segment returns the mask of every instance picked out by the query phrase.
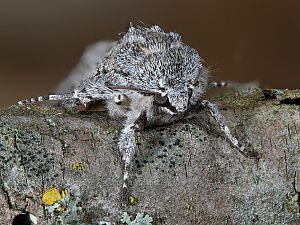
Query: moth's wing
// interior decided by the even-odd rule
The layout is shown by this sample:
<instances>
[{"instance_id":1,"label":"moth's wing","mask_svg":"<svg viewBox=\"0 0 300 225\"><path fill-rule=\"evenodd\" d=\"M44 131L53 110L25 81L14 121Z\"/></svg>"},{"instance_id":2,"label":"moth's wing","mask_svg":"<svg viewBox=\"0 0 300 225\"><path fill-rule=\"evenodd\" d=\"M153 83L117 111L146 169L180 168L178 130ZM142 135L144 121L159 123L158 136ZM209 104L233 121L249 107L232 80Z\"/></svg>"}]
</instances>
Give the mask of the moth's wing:
<instances>
[{"instance_id":1,"label":"moth's wing","mask_svg":"<svg viewBox=\"0 0 300 225\"><path fill-rule=\"evenodd\" d=\"M111 88L113 90L125 90L134 91L138 92L142 94L153 95L160 94L162 93L158 90L152 89L146 89L130 86L112 86L108 87Z\"/></svg>"},{"instance_id":2,"label":"moth's wing","mask_svg":"<svg viewBox=\"0 0 300 225\"><path fill-rule=\"evenodd\" d=\"M78 87L74 89L73 94L74 98L78 99L80 103L76 107L78 111L106 111L105 104L106 100L111 99L115 97L118 91L106 86L100 82L98 81L96 77L91 77L91 79L87 79L82 82Z\"/></svg>"},{"instance_id":3,"label":"moth's wing","mask_svg":"<svg viewBox=\"0 0 300 225\"><path fill-rule=\"evenodd\" d=\"M97 99L92 101L88 104L86 105L81 104L76 107L76 111L77 110L81 112L87 112L85 111L92 112L100 112L107 111L105 104L105 100L101 99ZM132 87L116 86L110 86L112 87L108 87L113 91L119 91L123 90L130 91L135 91L145 95L155 95L160 94L160 92L153 90L145 90Z\"/></svg>"},{"instance_id":4,"label":"moth's wing","mask_svg":"<svg viewBox=\"0 0 300 225\"><path fill-rule=\"evenodd\" d=\"M166 64L172 64L172 59L170 60L166 56L169 51L170 47L177 44L178 40L175 41L171 33L165 33L161 30L157 28L149 29L130 29L118 43L113 47L108 55L103 59L102 63L99 67L100 74L99 78L104 80L108 86L122 86L130 88L145 90L158 90L160 86L160 77L166 75L163 71Z\"/></svg>"}]
</instances>

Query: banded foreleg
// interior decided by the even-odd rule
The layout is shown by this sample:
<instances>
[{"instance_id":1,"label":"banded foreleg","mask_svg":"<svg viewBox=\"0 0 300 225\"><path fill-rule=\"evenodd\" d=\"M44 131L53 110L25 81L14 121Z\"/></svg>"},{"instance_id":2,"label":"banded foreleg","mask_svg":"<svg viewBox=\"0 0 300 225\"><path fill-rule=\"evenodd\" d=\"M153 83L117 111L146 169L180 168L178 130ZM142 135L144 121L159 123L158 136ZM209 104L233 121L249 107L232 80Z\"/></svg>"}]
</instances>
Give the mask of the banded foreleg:
<instances>
[{"instance_id":1,"label":"banded foreleg","mask_svg":"<svg viewBox=\"0 0 300 225\"><path fill-rule=\"evenodd\" d=\"M245 155L250 154L245 151L245 147L241 144L237 138L233 136L229 128L225 123L225 122L224 118L220 112L220 111L216 105L212 103L207 100L203 100L201 103L203 106L208 108L212 116L219 126L221 130L225 133L227 137L234 147L238 149L243 155Z\"/></svg>"},{"instance_id":2,"label":"banded foreleg","mask_svg":"<svg viewBox=\"0 0 300 225\"><path fill-rule=\"evenodd\" d=\"M123 181L122 192L123 202L126 204L128 200L128 185L130 176L130 171L132 164L133 159L135 154L137 150L136 139L136 133L143 129L145 124L145 117L143 113L139 112L135 113L131 111L130 111L121 134L118 145L124 164Z\"/></svg>"}]
</instances>

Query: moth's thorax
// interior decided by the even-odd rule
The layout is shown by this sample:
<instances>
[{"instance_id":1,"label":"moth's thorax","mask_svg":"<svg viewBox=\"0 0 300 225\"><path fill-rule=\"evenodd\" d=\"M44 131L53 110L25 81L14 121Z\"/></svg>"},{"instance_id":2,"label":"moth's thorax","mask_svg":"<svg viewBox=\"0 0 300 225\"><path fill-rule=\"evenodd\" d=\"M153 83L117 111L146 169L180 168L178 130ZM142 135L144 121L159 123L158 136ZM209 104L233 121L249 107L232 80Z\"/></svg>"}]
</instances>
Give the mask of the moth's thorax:
<instances>
[{"instance_id":1,"label":"moth's thorax","mask_svg":"<svg viewBox=\"0 0 300 225\"><path fill-rule=\"evenodd\" d=\"M162 92L167 94L172 106L179 111L184 111L188 108L191 89L190 91L189 86L201 82L208 78L202 77L202 60L196 50L183 43L179 34L172 32L167 33L157 26L147 28L137 28L131 27L128 31L111 50L102 61L98 68L98 73L95 80L108 87L119 86L130 89Z\"/></svg>"}]
</instances>

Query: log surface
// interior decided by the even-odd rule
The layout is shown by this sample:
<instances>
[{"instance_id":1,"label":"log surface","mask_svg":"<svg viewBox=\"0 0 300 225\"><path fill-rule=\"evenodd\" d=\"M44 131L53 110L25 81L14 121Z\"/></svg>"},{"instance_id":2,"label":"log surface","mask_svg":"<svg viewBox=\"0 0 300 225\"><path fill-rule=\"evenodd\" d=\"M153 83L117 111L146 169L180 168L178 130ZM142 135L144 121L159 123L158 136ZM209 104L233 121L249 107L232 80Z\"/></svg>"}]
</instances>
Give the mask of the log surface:
<instances>
[{"instance_id":1,"label":"log surface","mask_svg":"<svg viewBox=\"0 0 300 225\"><path fill-rule=\"evenodd\" d=\"M122 164L117 148L117 141L122 127L119 121L111 120L106 113L77 113L61 109L42 106L21 107L14 106L0 111L0 224L12 224L23 212L30 213L38 218L38 224L51 224L68 223L59 221L78 221L73 224L96 224L101 221L118 222L125 211L135 216L138 212L150 215L154 220L153 224L274 224L300 224L299 210L300 200L300 124L299 107L300 91L276 90L262 91L257 89L249 92L237 92L214 98L212 101L218 104L231 130L241 141L258 154L256 159L245 157L232 147L211 117L208 110L197 108L190 110L182 121L160 127L149 128L139 134L137 140L139 148L132 171L131 194L137 200L127 207L121 204ZM70 192L69 208L76 208L68 215L64 213L67 209L50 213L42 199L43 194L52 187L61 190L66 189Z\"/></svg>"}]
</instances>

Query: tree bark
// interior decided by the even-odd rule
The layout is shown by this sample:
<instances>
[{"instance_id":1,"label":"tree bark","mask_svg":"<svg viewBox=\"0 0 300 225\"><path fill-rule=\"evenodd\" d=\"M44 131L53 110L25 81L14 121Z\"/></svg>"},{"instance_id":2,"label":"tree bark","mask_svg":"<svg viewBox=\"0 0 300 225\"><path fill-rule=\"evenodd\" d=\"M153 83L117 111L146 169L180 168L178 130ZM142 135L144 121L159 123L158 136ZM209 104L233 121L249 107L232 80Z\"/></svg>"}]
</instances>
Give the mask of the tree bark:
<instances>
[{"instance_id":1,"label":"tree bark","mask_svg":"<svg viewBox=\"0 0 300 225\"><path fill-rule=\"evenodd\" d=\"M120 121L111 120L105 112L91 113L78 113L61 109L42 106L32 106L28 107L14 106L0 111L0 224L17 224L17 218L29 213L38 218L38 224L57 224L73 220L75 224L96 224L101 221L114 222L118 223L124 212L134 215L140 212L150 215L154 220L153 224L248 224L299 224L300 192L300 122L299 109L300 91L276 90L261 91L257 89L247 92L236 92L213 98L211 101L218 104L231 130L249 150L258 153L256 158L245 157L232 147L207 110L199 108L191 109L181 121L159 127L148 128L137 136L139 150L135 158L130 185L131 205L125 206L121 203L122 171L123 164L117 148L117 142L122 125ZM45 196L50 190L69 191L70 195L65 204L58 201L62 206L51 213L51 205L46 208Z\"/></svg>"}]
</instances>

